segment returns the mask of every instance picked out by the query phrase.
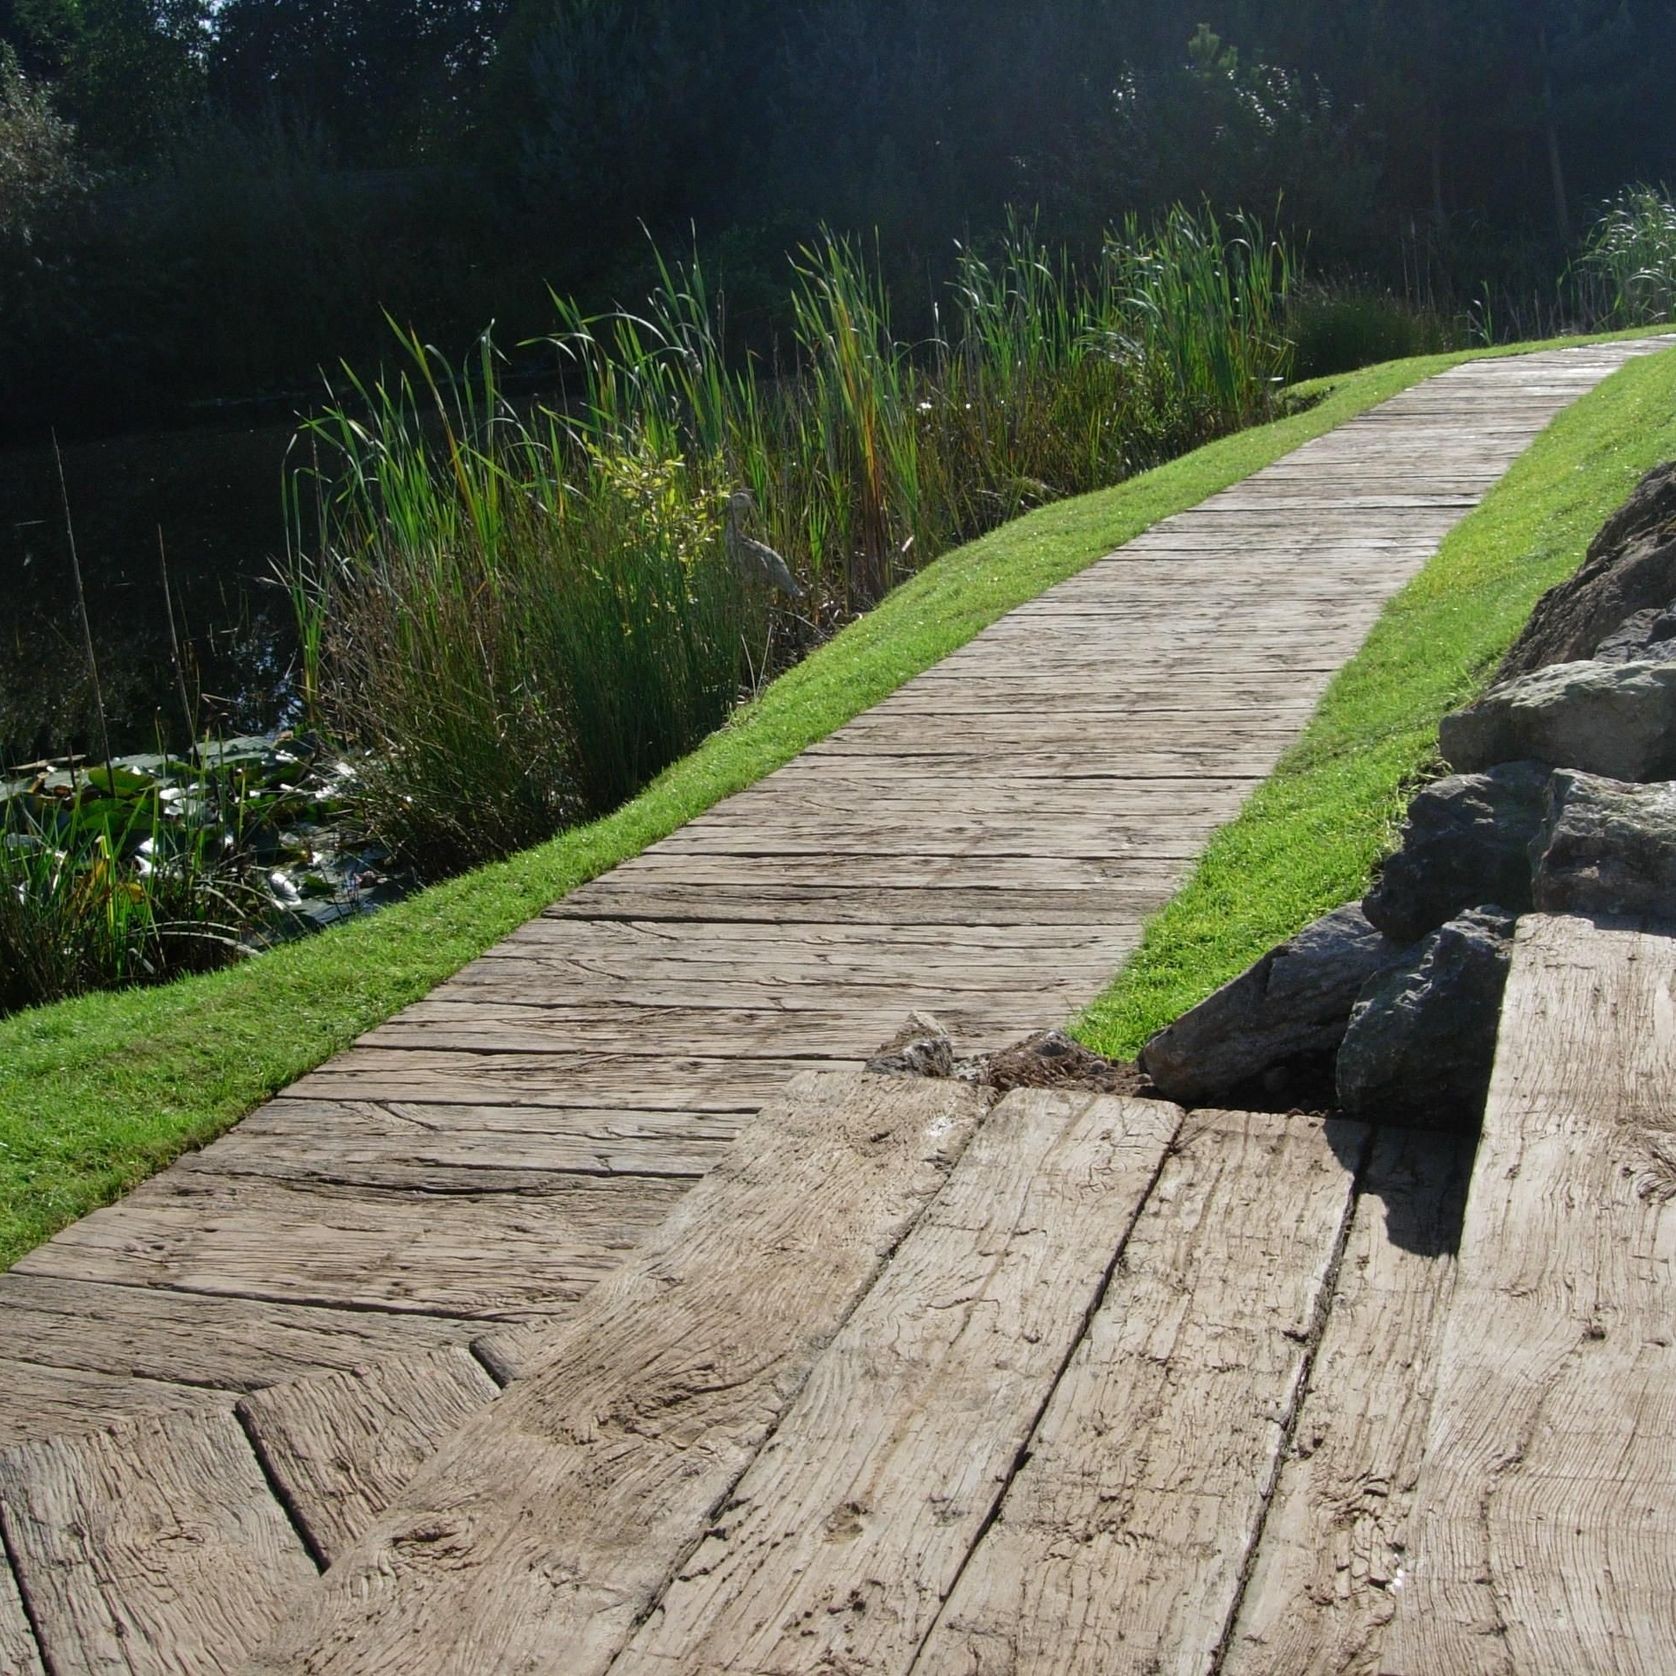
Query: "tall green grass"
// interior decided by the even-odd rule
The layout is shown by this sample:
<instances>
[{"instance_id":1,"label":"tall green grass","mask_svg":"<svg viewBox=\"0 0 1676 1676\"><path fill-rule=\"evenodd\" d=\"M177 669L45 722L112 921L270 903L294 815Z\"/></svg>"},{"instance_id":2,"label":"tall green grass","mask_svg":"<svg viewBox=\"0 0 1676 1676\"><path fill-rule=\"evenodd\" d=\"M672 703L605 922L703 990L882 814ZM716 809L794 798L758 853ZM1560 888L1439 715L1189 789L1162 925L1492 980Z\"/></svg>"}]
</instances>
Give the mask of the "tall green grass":
<instances>
[{"instance_id":1,"label":"tall green grass","mask_svg":"<svg viewBox=\"0 0 1676 1676\"><path fill-rule=\"evenodd\" d=\"M1607 289L1605 316L1614 324L1625 326L1662 323L1676 315L1676 200L1666 186L1633 185L1624 189L1607 205L1589 233L1581 263L1583 271L1604 282Z\"/></svg>"},{"instance_id":2,"label":"tall green grass","mask_svg":"<svg viewBox=\"0 0 1676 1676\"><path fill-rule=\"evenodd\" d=\"M519 407L504 394L491 340L459 374L410 334L402 336L406 368L391 380L349 380L335 405L305 428L292 490L292 581L306 654L305 689L328 727L369 752L360 795L376 831L431 877L530 845L579 817L611 809L722 721L738 698L939 554L1043 502L1117 482L1264 415L1290 361L1283 320L1293 258L1258 222L1179 210L1151 228L1128 221L1084 272L1017 221L992 253L964 250L929 342L902 341L876 264L856 242L829 236L798 252L792 277L793 340L768 363L729 356L723 310L700 266L666 267L644 307L591 318L555 298L558 399ZM804 591L795 606L732 569L722 507L742 487L760 508L760 537L782 554Z\"/></svg>"}]
</instances>

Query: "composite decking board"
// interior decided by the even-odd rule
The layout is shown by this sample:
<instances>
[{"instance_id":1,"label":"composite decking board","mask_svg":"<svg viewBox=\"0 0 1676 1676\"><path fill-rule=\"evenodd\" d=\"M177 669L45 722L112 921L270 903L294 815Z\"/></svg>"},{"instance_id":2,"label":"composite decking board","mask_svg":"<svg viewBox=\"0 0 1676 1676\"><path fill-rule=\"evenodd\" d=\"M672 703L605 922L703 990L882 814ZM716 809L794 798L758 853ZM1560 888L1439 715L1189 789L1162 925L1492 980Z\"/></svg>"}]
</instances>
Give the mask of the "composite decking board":
<instances>
[{"instance_id":1,"label":"composite decking board","mask_svg":"<svg viewBox=\"0 0 1676 1676\"><path fill-rule=\"evenodd\" d=\"M1161 1103L1019 1091L997 1105L938 1196L819 1362L771 1440L737 1485L639 1633L611 1667L612 1676L706 1676L904 1670L995 1505L1167 1154L1182 1114Z\"/></svg>"},{"instance_id":2,"label":"composite decking board","mask_svg":"<svg viewBox=\"0 0 1676 1676\"><path fill-rule=\"evenodd\" d=\"M385 1358L348 1371L291 1381L241 1400L240 1415L317 1555L329 1563L364 1532L440 1443L499 1393L499 1387L465 1346Z\"/></svg>"},{"instance_id":3,"label":"composite decking board","mask_svg":"<svg viewBox=\"0 0 1676 1676\"><path fill-rule=\"evenodd\" d=\"M1398 1676L1521 1676L1526 1671L1638 1675L1669 1671L1676 1638L1676 1144L1676 939L1576 919L1529 916L1518 927L1488 1103L1466 1211L1402 1587L1379 1667Z\"/></svg>"},{"instance_id":4,"label":"composite decking board","mask_svg":"<svg viewBox=\"0 0 1676 1676\"><path fill-rule=\"evenodd\" d=\"M0 1522L50 1671L137 1676L230 1670L270 1632L290 1603L318 1573L266 1481L248 1439L230 1408L200 1415L151 1414L109 1431L20 1445L0 1453Z\"/></svg>"},{"instance_id":5,"label":"composite decking board","mask_svg":"<svg viewBox=\"0 0 1676 1676\"><path fill-rule=\"evenodd\" d=\"M431 1353L458 1335L510 1339L517 1322L569 1313L738 1123L811 1065L854 1066L874 1050L872 1001L958 1011L978 1047L1059 1019L1093 997L1191 866L1205 838L1301 729L1331 670L1356 648L1384 598L1417 570L1458 516L1566 403L1651 344L1623 344L1444 375L1192 511L1174 516L989 629L881 706L715 812L707 823L577 891L480 964L489 980L473 999L503 1009L497 1029L529 1027L526 981L592 1007L618 1001L622 1039L534 1053L356 1045L283 1092L271 1130L259 1118L161 1178L178 1185L113 1206L27 1259L20 1280L157 1303L155 1334L127 1310L92 1312L74 1352L55 1328L21 1361L156 1384L198 1305L223 1310L182 1360L182 1378L232 1392L306 1374L314 1333L321 1371L343 1370L356 1345L321 1318L361 1316L369 1356ZM710 1036L688 1055L643 1037L646 1008L697 1009L685 991L708 975L716 981ZM763 1053L763 1011L811 1015L828 1039ZM559 1190L561 1180L623 1192L621 1238ZM817 852L807 818L826 790L830 829ZM761 821L762 853L733 855L742 823ZM858 1012L855 1042L839 1042L831 1020L845 1006ZM532 967L531 949L589 966ZM1373 505L1414 496L1455 505ZM419 1137L405 1158L400 1127Z\"/></svg>"},{"instance_id":6,"label":"composite decking board","mask_svg":"<svg viewBox=\"0 0 1676 1676\"><path fill-rule=\"evenodd\" d=\"M993 1521L974 1549L911 1669L919 1676L1041 1676L1210 1670L1219 1654L1259 1526L1351 1205L1353 1175L1367 1135L1358 1125L1265 1114L1194 1114L1129 1237L1111 1285L1060 1381Z\"/></svg>"},{"instance_id":7,"label":"composite decking board","mask_svg":"<svg viewBox=\"0 0 1676 1676\"><path fill-rule=\"evenodd\" d=\"M1454 1272L1453 1252L1474 1152L1472 1138L1390 1129L1376 1135L1339 1272L1337 1288L1220 1676L1365 1676L1376 1668L1381 1640L1402 1586L1410 1510L1421 1461L1440 1338Z\"/></svg>"},{"instance_id":8,"label":"composite decking board","mask_svg":"<svg viewBox=\"0 0 1676 1676\"><path fill-rule=\"evenodd\" d=\"M547 1343L545 1365L521 1379L447 1442L375 1525L304 1598L252 1670L332 1672L332 1676L546 1670L581 1676L604 1669L854 1307L954 1169L987 1105L977 1092L949 1082L836 1076L803 1079L743 1133L738 1144L635 1255L593 1291Z\"/></svg>"}]
</instances>

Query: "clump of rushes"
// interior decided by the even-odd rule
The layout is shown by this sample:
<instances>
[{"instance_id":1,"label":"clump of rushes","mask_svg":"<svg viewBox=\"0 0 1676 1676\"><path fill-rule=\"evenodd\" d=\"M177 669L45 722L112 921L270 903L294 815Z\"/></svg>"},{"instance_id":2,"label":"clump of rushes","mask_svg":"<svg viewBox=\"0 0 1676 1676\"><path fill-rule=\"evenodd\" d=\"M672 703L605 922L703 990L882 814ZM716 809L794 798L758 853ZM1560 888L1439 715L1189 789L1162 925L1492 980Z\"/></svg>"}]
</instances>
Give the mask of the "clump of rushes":
<instances>
[{"instance_id":1,"label":"clump of rushes","mask_svg":"<svg viewBox=\"0 0 1676 1676\"><path fill-rule=\"evenodd\" d=\"M578 818L614 807L720 723L744 692L932 558L1041 502L1109 485L1264 415L1290 357L1282 326L1293 261L1257 222L1178 210L1152 229L1127 222L1086 274L1016 221L992 257L965 250L930 343L900 342L876 266L853 241L826 236L795 260L792 341L783 368L731 360L702 268L666 268L644 309L589 318L557 298L561 400L519 408L504 395L491 341L457 377L412 335L402 335L407 370L392 381L349 380L345 400L305 426L293 475L291 584L305 653L304 687L325 726L368 753L359 793L368 824L406 860L434 878L533 844ZM765 541L783 555L805 592L795 605L731 570L722 533L723 506L735 489L751 490Z\"/></svg>"},{"instance_id":2,"label":"clump of rushes","mask_svg":"<svg viewBox=\"0 0 1676 1676\"><path fill-rule=\"evenodd\" d=\"M1608 291L1604 316L1615 324L1627 326L1664 323L1676 315L1676 200L1666 186L1631 185L1609 202L1589 233L1582 258L1583 269L1606 283Z\"/></svg>"}]
</instances>

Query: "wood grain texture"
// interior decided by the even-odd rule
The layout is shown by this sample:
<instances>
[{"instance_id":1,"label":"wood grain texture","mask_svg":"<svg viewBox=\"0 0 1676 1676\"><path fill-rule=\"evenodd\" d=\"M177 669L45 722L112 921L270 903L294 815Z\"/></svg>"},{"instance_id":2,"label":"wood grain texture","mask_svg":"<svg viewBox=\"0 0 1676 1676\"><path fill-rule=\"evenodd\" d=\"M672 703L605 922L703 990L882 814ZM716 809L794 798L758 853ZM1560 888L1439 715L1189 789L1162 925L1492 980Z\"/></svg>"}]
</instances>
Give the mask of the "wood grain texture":
<instances>
[{"instance_id":1,"label":"wood grain texture","mask_svg":"<svg viewBox=\"0 0 1676 1676\"><path fill-rule=\"evenodd\" d=\"M310 1372L354 1367L376 1356L460 1342L470 1335L456 1323L420 1316L277 1305L148 1288L59 1279L13 1271L0 1276L0 1353L41 1363L52 1368L232 1390L252 1389Z\"/></svg>"},{"instance_id":2,"label":"wood grain texture","mask_svg":"<svg viewBox=\"0 0 1676 1676\"><path fill-rule=\"evenodd\" d=\"M1221 1676L1364 1676L1376 1668L1384 1630L1393 1613L1409 1537L1408 1522L1419 1471L1473 1148L1471 1140L1411 1131L1386 1131L1375 1136L1325 1328L1224 1663Z\"/></svg>"},{"instance_id":3,"label":"wood grain texture","mask_svg":"<svg viewBox=\"0 0 1676 1676\"><path fill-rule=\"evenodd\" d=\"M1519 926L1484 1126L1470 1191L1403 1584L1382 1660L1391 1673L1647 1675L1670 1670L1676 1639L1676 1106L1676 939L1572 919L1529 916Z\"/></svg>"},{"instance_id":4,"label":"wood grain texture","mask_svg":"<svg viewBox=\"0 0 1676 1676\"><path fill-rule=\"evenodd\" d=\"M34 1632L28 1620L14 1574L4 1554L0 1552L0 1676L45 1676Z\"/></svg>"},{"instance_id":5,"label":"wood grain texture","mask_svg":"<svg viewBox=\"0 0 1676 1676\"><path fill-rule=\"evenodd\" d=\"M335 1566L251 1669L266 1671L479 1673L560 1672L573 1676L603 1671L804 1381L809 1369L949 1174L987 1105L978 1092L950 1082L831 1076L806 1078L741 1134L734 1148L636 1254L593 1292L551 1339L544 1367L519 1381L446 1444L366 1537Z\"/></svg>"},{"instance_id":6,"label":"wood grain texture","mask_svg":"<svg viewBox=\"0 0 1676 1676\"><path fill-rule=\"evenodd\" d=\"M100 1429L128 1417L163 1410L188 1413L232 1405L231 1395L169 1380L140 1378L76 1369L62 1369L32 1361L0 1360L0 1450L23 1441Z\"/></svg>"},{"instance_id":7,"label":"wood grain texture","mask_svg":"<svg viewBox=\"0 0 1676 1676\"><path fill-rule=\"evenodd\" d=\"M905 1669L1008 1480L1166 1155L1181 1113L1162 1103L1019 1091L1000 1102L936 1200L816 1367L801 1395L625 1653L612 1666L613 1676L707 1676Z\"/></svg>"},{"instance_id":8,"label":"wood grain texture","mask_svg":"<svg viewBox=\"0 0 1676 1676\"><path fill-rule=\"evenodd\" d=\"M350 1371L289 1382L244 1399L239 1408L249 1433L317 1554L330 1562L364 1531L444 1439L499 1393L499 1388L466 1348L454 1347L414 1355L387 1358Z\"/></svg>"},{"instance_id":9,"label":"wood grain texture","mask_svg":"<svg viewBox=\"0 0 1676 1676\"><path fill-rule=\"evenodd\" d=\"M1360 1126L1265 1114L1194 1114L1133 1231L1112 1284L1059 1385L990 1529L978 1544L912 1669L937 1676L1094 1676L1210 1669L1221 1648L1278 1461L1351 1201L1352 1175L1366 1136Z\"/></svg>"},{"instance_id":10,"label":"wood grain texture","mask_svg":"<svg viewBox=\"0 0 1676 1676\"><path fill-rule=\"evenodd\" d=\"M239 1422L229 1409L188 1416L153 1416L88 1436L21 1445L0 1454L0 1523L39 1631L41 1647L50 1671L137 1676L224 1671L233 1667L271 1628L317 1572L269 1489Z\"/></svg>"},{"instance_id":11,"label":"wood grain texture","mask_svg":"<svg viewBox=\"0 0 1676 1676\"><path fill-rule=\"evenodd\" d=\"M384 1193L288 1184L194 1168L169 1172L138 1189L118 1206L92 1214L19 1262L19 1271L58 1278L163 1285L191 1292L270 1299L285 1304L331 1304L478 1317L522 1313L573 1300L610 1268L680 1195L682 1183L649 1179L551 1178L546 1192Z\"/></svg>"}]
</instances>

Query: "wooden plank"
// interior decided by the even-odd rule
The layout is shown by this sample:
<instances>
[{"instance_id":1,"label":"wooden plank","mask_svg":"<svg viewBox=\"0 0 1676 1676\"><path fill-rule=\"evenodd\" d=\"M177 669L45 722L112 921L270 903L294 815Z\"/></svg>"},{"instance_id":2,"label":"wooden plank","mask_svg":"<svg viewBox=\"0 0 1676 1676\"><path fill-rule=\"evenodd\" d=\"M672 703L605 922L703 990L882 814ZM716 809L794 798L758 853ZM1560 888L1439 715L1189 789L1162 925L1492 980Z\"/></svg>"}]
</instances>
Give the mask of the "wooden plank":
<instances>
[{"instance_id":1,"label":"wooden plank","mask_svg":"<svg viewBox=\"0 0 1676 1676\"><path fill-rule=\"evenodd\" d=\"M574 1301L656 1223L685 1187L681 1181L554 1176L546 1192L439 1194L312 1189L205 1170L170 1172L140 1187L124 1201L82 1219L19 1262L21 1272L71 1279L161 1285L217 1295L481 1317L531 1313Z\"/></svg>"},{"instance_id":2,"label":"wooden plank","mask_svg":"<svg viewBox=\"0 0 1676 1676\"><path fill-rule=\"evenodd\" d=\"M386 1359L350 1371L290 1382L243 1399L239 1411L264 1461L317 1556L329 1562L363 1533L444 1439L499 1393L498 1385L464 1346Z\"/></svg>"},{"instance_id":3,"label":"wooden plank","mask_svg":"<svg viewBox=\"0 0 1676 1676\"><path fill-rule=\"evenodd\" d=\"M1470 1139L1398 1129L1379 1133L1374 1140L1328 1319L1225 1660L1221 1676L1293 1676L1373 1671L1409 1543L1408 1520L1422 1452L1473 1149Z\"/></svg>"},{"instance_id":4,"label":"wooden plank","mask_svg":"<svg viewBox=\"0 0 1676 1676\"><path fill-rule=\"evenodd\" d=\"M913 1668L917 1672L982 1676L1022 1670L1112 1676L1119 1672L1211 1669L1223 1642L1290 1419L1309 1347L1329 1286L1366 1132L1358 1126L1263 1114L1196 1114L1136 1225L1117 1275L1058 1386L993 1525L977 1546Z\"/></svg>"},{"instance_id":5,"label":"wooden plank","mask_svg":"<svg viewBox=\"0 0 1676 1676\"><path fill-rule=\"evenodd\" d=\"M232 1670L281 1618L293 1597L316 1577L315 1567L266 1483L246 1437L230 1409L187 1416L155 1416L84 1437L25 1444L0 1454L0 1520L50 1671L139 1676Z\"/></svg>"},{"instance_id":6,"label":"wooden plank","mask_svg":"<svg viewBox=\"0 0 1676 1676\"><path fill-rule=\"evenodd\" d=\"M9 1358L0 1362L0 1449L26 1441L98 1430L125 1418L157 1411L194 1412L231 1407L232 1396L166 1380L124 1377Z\"/></svg>"},{"instance_id":7,"label":"wooden plank","mask_svg":"<svg viewBox=\"0 0 1676 1676\"><path fill-rule=\"evenodd\" d=\"M616 1051L489 1055L435 1050L353 1047L291 1086L296 1095L315 1099L499 1106L523 1105L634 1110L735 1111L759 1106L779 1093L792 1077L815 1066L806 1058L677 1057L635 1052L630 1038ZM860 1069L862 1059L847 1063L825 1059L823 1069Z\"/></svg>"},{"instance_id":8,"label":"wooden plank","mask_svg":"<svg viewBox=\"0 0 1676 1676\"><path fill-rule=\"evenodd\" d=\"M39 1649L10 1565L4 1553L0 1551L0 1676L46 1676L40 1660Z\"/></svg>"},{"instance_id":9,"label":"wooden plank","mask_svg":"<svg viewBox=\"0 0 1676 1676\"><path fill-rule=\"evenodd\" d=\"M1082 890L854 887L827 882L807 885L785 885L759 879L741 882L628 880L615 872L577 890L545 912L552 917L593 919L610 916L641 921L718 921L783 925L849 923L861 925L1065 926L1080 929L1096 923L1128 931L1137 942L1140 922L1167 899L1190 865L1183 859L1172 876Z\"/></svg>"},{"instance_id":10,"label":"wooden plank","mask_svg":"<svg viewBox=\"0 0 1676 1676\"><path fill-rule=\"evenodd\" d=\"M61 1279L14 1270L0 1277L0 1344L8 1354L55 1368L242 1391L308 1372L354 1367L376 1356L424 1349L462 1340L460 1324L422 1316L259 1303L144 1287Z\"/></svg>"},{"instance_id":11,"label":"wooden plank","mask_svg":"<svg viewBox=\"0 0 1676 1676\"><path fill-rule=\"evenodd\" d=\"M460 1431L398 1498L391 1512L307 1595L253 1668L262 1671L449 1673L540 1668L580 1676L603 1670L803 1381L809 1369L950 1173L986 1106L979 1092L948 1082L846 1076L802 1079L784 1101L768 1109L637 1254L591 1294L552 1342L547 1365L516 1384Z\"/></svg>"},{"instance_id":12,"label":"wooden plank","mask_svg":"<svg viewBox=\"0 0 1676 1676\"><path fill-rule=\"evenodd\" d=\"M1020 1091L1001 1101L939 1196L814 1370L800 1397L631 1644L611 1667L613 1675L890 1671L905 1670L1015 1467L1055 1380L1086 1322L1176 1133L1180 1111L1160 1103Z\"/></svg>"},{"instance_id":13,"label":"wooden plank","mask_svg":"<svg viewBox=\"0 0 1676 1676\"><path fill-rule=\"evenodd\" d=\"M523 1106L496 1107L317 1101L286 1095L259 1110L213 1150L180 1161L227 1173L254 1173L289 1179L415 1188L468 1179L468 1172L490 1170L536 1178L558 1171L594 1175L648 1175L690 1179L706 1173L733 1140L744 1114L644 1112ZM376 1353L370 1348L346 1361L315 1363L318 1367L359 1365ZM387 1342L380 1349L423 1348L422 1344ZM442 1326L449 1343L459 1334Z\"/></svg>"},{"instance_id":14,"label":"wooden plank","mask_svg":"<svg viewBox=\"0 0 1676 1676\"><path fill-rule=\"evenodd\" d=\"M1530 916L1521 921L1506 993L1498 1051L1468 1203L1416 1505L1407 1577L1381 1666L1394 1673L1667 1672L1676 1635L1676 1234L1676 940L1580 920Z\"/></svg>"},{"instance_id":15,"label":"wooden plank","mask_svg":"<svg viewBox=\"0 0 1676 1676\"><path fill-rule=\"evenodd\" d=\"M614 1050L631 1032L639 1055L689 1056L722 1051L737 1057L866 1057L899 1028L910 1005L887 995L864 1005L828 1009L640 1007L588 1008L561 1005L510 1007L493 1001L440 999L420 1003L362 1035L367 1048L455 1050L485 1055ZM1038 997L987 995L977 1007L944 991L937 1012L958 1039L975 1044L1004 1041L1024 1029L1058 1022Z\"/></svg>"}]
</instances>

